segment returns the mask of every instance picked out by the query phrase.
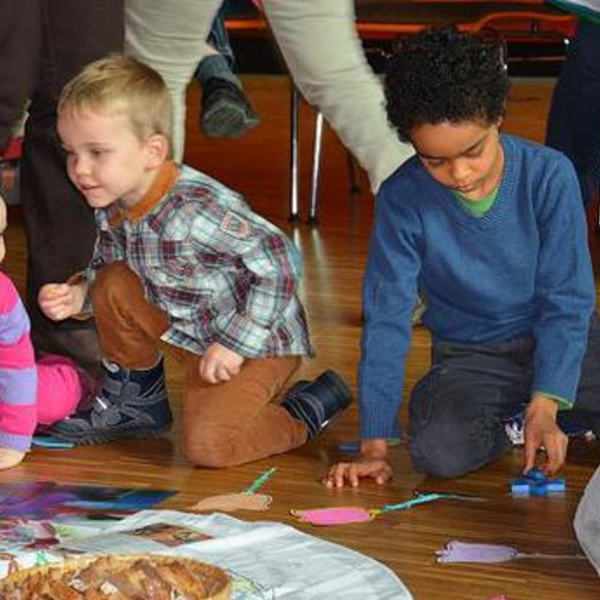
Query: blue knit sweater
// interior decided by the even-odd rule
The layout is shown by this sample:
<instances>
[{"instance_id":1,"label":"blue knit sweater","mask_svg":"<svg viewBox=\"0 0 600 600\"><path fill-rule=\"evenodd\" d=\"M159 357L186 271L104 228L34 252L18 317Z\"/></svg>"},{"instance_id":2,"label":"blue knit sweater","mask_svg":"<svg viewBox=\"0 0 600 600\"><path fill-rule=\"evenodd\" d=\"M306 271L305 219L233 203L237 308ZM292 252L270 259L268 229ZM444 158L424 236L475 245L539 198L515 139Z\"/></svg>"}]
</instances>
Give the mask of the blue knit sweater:
<instances>
[{"instance_id":1,"label":"blue knit sweater","mask_svg":"<svg viewBox=\"0 0 600 600\"><path fill-rule=\"evenodd\" d=\"M433 179L424 169L418 157L411 158L386 180L377 196L376 215L363 287L364 325L359 380L362 438L385 438L397 436L397 416L404 386L404 364L411 340L411 313L419 289L428 305L423 321L437 339L467 343L506 341L522 335L534 335L536 342L533 389L573 402L587 341L587 329L595 304L595 289L586 236L586 223L577 179L569 159L552 149L504 134L501 138L505 159L504 173L496 201L485 216L478 218L467 213L450 191Z\"/></svg>"}]
</instances>

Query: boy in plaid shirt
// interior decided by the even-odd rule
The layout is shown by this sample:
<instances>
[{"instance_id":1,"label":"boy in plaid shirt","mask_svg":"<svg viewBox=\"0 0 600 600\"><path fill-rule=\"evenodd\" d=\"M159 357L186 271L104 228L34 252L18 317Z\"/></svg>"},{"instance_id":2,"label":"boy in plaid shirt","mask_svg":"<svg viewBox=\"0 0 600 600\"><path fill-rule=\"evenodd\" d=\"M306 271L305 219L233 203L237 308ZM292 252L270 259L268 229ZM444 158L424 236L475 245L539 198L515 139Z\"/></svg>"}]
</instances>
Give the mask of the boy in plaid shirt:
<instances>
[{"instance_id":1,"label":"boy in plaid shirt","mask_svg":"<svg viewBox=\"0 0 600 600\"><path fill-rule=\"evenodd\" d=\"M58 129L67 157L67 173L95 211L98 234L94 255L86 272L60 284L47 284L40 292L40 305L47 316L58 321L92 308L104 357L104 387L91 408L53 426L53 434L80 444L97 443L119 438L160 435L172 423L164 382L163 363L158 341L163 340L186 362L186 380L182 412L183 445L187 458L196 465L222 467L244 463L295 448L317 433L350 402L350 392L340 376L328 370L314 382L300 382L290 389L281 405L275 403L303 357L312 354L303 308L297 296L301 262L295 247L275 226L253 213L240 196L203 174L170 161L171 107L167 90L158 73L131 58L113 55L89 65L64 88L58 107Z\"/></svg>"}]
</instances>

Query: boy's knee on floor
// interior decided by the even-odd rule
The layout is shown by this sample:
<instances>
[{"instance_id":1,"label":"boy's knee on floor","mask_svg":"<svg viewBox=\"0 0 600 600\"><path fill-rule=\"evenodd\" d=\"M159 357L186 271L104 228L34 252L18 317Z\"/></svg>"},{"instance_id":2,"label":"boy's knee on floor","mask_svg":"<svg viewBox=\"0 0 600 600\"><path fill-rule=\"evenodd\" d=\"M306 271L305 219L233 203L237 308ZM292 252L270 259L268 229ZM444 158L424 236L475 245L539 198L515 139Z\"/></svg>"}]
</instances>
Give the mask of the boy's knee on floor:
<instances>
[{"instance_id":1,"label":"boy's knee on floor","mask_svg":"<svg viewBox=\"0 0 600 600\"><path fill-rule=\"evenodd\" d=\"M197 434L184 439L183 445L183 451L187 460L195 466L213 468L224 468L232 466L239 463L236 459L235 445L231 442L225 442L217 436L209 434Z\"/></svg>"},{"instance_id":2,"label":"boy's knee on floor","mask_svg":"<svg viewBox=\"0 0 600 600\"><path fill-rule=\"evenodd\" d=\"M420 463L415 465L415 470L440 479L449 479L459 477L472 470L472 467L465 462L443 460L443 461L424 460L424 462L420 456ZM415 462L414 457L412 462Z\"/></svg>"},{"instance_id":3,"label":"boy's knee on floor","mask_svg":"<svg viewBox=\"0 0 600 600\"><path fill-rule=\"evenodd\" d=\"M474 457L471 451L456 440L452 443L445 444L435 432L424 431L411 439L409 450L413 465L416 470L438 478L452 478L460 476L474 469Z\"/></svg>"}]
</instances>

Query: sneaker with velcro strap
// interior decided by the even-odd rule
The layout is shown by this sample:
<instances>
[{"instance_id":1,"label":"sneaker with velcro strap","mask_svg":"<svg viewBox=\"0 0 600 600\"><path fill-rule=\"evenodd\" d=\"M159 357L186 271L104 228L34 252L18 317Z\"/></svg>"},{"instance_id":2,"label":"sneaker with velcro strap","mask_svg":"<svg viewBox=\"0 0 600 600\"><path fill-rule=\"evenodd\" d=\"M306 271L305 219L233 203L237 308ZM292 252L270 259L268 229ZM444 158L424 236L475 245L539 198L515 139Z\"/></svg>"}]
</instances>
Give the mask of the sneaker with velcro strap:
<instances>
[{"instance_id":1,"label":"sneaker with velcro strap","mask_svg":"<svg viewBox=\"0 0 600 600\"><path fill-rule=\"evenodd\" d=\"M168 401L164 377L164 366L162 356L152 368L140 370L127 369L105 360L102 365L104 373L101 389L92 402L71 416L56 423L47 430L49 434L58 438L70 441L77 445L89 445L103 443L123 438L150 438L157 437L168 431L172 423L172 417Z\"/></svg>"}]
</instances>

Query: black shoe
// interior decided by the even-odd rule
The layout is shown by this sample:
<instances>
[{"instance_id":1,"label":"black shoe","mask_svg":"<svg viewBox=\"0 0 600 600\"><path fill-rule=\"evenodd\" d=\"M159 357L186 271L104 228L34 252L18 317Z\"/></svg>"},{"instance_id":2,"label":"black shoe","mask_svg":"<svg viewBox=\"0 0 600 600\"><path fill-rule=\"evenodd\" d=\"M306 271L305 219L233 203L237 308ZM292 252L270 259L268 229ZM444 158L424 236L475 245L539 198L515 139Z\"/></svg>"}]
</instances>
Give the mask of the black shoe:
<instances>
[{"instance_id":1,"label":"black shoe","mask_svg":"<svg viewBox=\"0 0 600 600\"><path fill-rule=\"evenodd\" d=\"M301 381L296 383L288 392L282 405L293 417L304 422L308 426L310 439L321 432L350 405L352 397L351 391L343 379L334 370L328 370L321 374L318 378L311 382Z\"/></svg>"},{"instance_id":2,"label":"black shoe","mask_svg":"<svg viewBox=\"0 0 600 600\"><path fill-rule=\"evenodd\" d=\"M172 422L172 418L164 382L163 358L157 365L147 370L129 370L113 363L103 362L105 372L102 388L91 406L51 426L47 432L51 435L81 445L88 445L102 443L122 438L145 438L158 437L169 429Z\"/></svg>"},{"instance_id":3,"label":"black shoe","mask_svg":"<svg viewBox=\"0 0 600 600\"><path fill-rule=\"evenodd\" d=\"M259 123L259 117L252 108L242 90L232 82L222 78L212 77L203 85L202 106L200 124L202 132L206 137L217 138L238 138L254 127Z\"/></svg>"}]
</instances>

